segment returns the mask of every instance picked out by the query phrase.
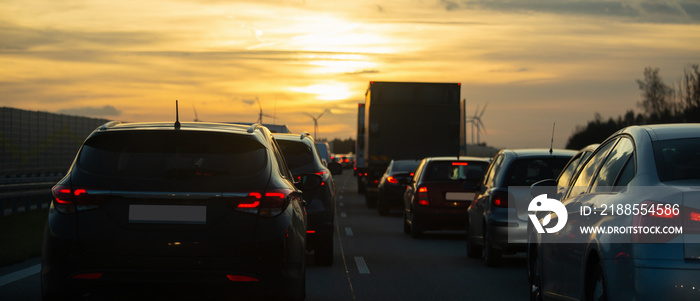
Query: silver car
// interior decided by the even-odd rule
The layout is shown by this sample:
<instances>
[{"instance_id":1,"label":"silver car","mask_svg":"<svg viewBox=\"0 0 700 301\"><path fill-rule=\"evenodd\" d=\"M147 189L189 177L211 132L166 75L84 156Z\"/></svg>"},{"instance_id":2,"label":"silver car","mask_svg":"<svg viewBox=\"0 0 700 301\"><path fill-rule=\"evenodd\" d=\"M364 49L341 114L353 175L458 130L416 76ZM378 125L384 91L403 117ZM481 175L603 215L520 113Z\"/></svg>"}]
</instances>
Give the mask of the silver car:
<instances>
[{"instance_id":1,"label":"silver car","mask_svg":"<svg viewBox=\"0 0 700 301\"><path fill-rule=\"evenodd\" d=\"M677 124L670 125L634 126L623 129L605 140L577 172L560 203L556 200L532 201L531 208L547 204L553 213L544 215L539 221L542 225L565 225L557 231L540 231L535 237L537 247L528 254L535 264L530 279L532 300L566 299L581 300L698 300L700 296L700 188L700 124ZM556 213L556 206L567 210Z\"/></svg>"}]
</instances>

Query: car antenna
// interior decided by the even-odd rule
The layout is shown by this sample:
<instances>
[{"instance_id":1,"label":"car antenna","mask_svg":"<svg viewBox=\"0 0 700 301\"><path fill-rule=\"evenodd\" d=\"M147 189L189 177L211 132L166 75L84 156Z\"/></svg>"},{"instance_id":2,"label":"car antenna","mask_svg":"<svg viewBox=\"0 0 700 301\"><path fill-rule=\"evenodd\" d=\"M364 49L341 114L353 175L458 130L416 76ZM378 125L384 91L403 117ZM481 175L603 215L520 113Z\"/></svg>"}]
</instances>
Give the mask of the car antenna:
<instances>
[{"instance_id":1,"label":"car antenna","mask_svg":"<svg viewBox=\"0 0 700 301\"><path fill-rule=\"evenodd\" d=\"M180 129L181 125L179 121L179 111L178 100L176 100L176 121L174 125L175 129L178 130Z\"/></svg>"},{"instance_id":2,"label":"car antenna","mask_svg":"<svg viewBox=\"0 0 700 301\"><path fill-rule=\"evenodd\" d=\"M552 134L551 139L549 152L551 156L553 153L553 145L554 135L554 131L556 123L555 122L553 123Z\"/></svg>"}]
</instances>

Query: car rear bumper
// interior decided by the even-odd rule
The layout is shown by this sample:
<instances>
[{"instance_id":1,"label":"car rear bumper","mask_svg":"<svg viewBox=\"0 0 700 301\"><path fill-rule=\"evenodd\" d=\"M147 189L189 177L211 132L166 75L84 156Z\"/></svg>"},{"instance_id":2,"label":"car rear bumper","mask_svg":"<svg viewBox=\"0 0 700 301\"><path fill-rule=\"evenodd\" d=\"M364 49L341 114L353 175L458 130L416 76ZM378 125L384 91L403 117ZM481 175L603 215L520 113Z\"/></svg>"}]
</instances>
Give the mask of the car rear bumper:
<instances>
[{"instance_id":1,"label":"car rear bumper","mask_svg":"<svg viewBox=\"0 0 700 301\"><path fill-rule=\"evenodd\" d=\"M523 252L527 250L527 224L523 221L510 221L506 220L489 220L487 224L490 235L490 244L496 249L506 252Z\"/></svg>"},{"instance_id":2,"label":"car rear bumper","mask_svg":"<svg viewBox=\"0 0 700 301\"><path fill-rule=\"evenodd\" d=\"M379 197L382 203L391 207L403 207L404 205L403 198L405 190L405 187L399 186L391 186L387 185L379 188Z\"/></svg>"},{"instance_id":3,"label":"car rear bumper","mask_svg":"<svg viewBox=\"0 0 700 301\"><path fill-rule=\"evenodd\" d=\"M303 267L298 263L285 262L281 255L284 251L283 241L272 241L259 244L248 256L224 258L218 257L139 257L103 256L81 253L78 247L70 247L70 254L55 252L44 255L42 263L42 289L46 292L59 292L74 295L97 294L110 294L119 292L134 291L137 287L148 288L154 285L160 286L160 290L175 290L185 293L198 287L205 286L224 294L228 293L246 295L262 293L271 290L279 292L281 287L303 277ZM76 245L76 241L50 239L48 247ZM230 281L228 275L249 277L258 281ZM100 277L96 279L80 279L98 273Z\"/></svg>"},{"instance_id":4,"label":"car rear bumper","mask_svg":"<svg viewBox=\"0 0 700 301\"><path fill-rule=\"evenodd\" d=\"M606 286L609 293L608 300L622 300L626 299L643 300L700 300L700 263L693 262L666 260L639 260L625 259L619 260L611 259L603 261L603 270L605 274Z\"/></svg>"},{"instance_id":5,"label":"car rear bumper","mask_svg":"<svg viewBox=\"0 0 700 301\"><path fill-rule=\"evenodd\" d=\"M318 246L333 240L334 228L334 220L325 216L308 216L307 243L307 248L310 250L314 250Z\"/></svg>"},{"instance_id":6,"label":"car rear bumper","mask_svg":"<svg viewBox=\"0 0 700 301\"><path fill-rule=\"evenodd\" d=\"M414 212L414 223L418 224L423 230L466 230L467 215L466 208L431 208L423 207L421 208L416 208L416 212Z\"/></svg>"},{"instance_id":7,"label":"car rear bumper","mask_svg":"<svg viewBox=\"0 0 700 301\"><path fill-rule=\"evenodd\" d=\"M215 291L226 293L245 295L252 294L285 294L294 289L294 285L300 283L305 275L305 243L306 235L291 225L278 224L269 218L270 223L262 223L258 230L257 239L231 250L230 256L212 255L202 248L213 248L212 243L198 243L194 238L187 241L165 243L172 252L160 255L139 255L138 250L130 254L108 254L89 252L82 248L79 240L69 234L74 231L65 231L59 227L52 229L47 225L43 243L41 280L43 293L73 296L120 292L136 294L135 288L149 288L154 285L170 290L187 292L191 288L211 287ZM238 276L257 281L242 281ZM192 235L182 235L186 239ZM235 276L232 281L229 276Z\"/></svg>"}]
</instances>

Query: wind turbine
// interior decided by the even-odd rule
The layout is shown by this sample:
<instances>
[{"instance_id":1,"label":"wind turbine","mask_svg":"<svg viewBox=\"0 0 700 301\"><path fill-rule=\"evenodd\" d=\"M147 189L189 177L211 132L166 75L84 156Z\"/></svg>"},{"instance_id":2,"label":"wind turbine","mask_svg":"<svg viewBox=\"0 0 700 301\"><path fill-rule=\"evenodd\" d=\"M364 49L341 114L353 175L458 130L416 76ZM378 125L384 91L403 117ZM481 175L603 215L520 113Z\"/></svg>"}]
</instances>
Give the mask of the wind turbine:
<instances>
[{"instance_id":1,"label":"wind turbine","mask_svg":"<svg viewBox=\"0 0 700 301\"><path fill-rule=\"evenodd\" d=\"M486 128L481 118L482 118L485 112L488 103L486 103L479 113L479 111L478 105L476 109L474 116L468 119L467 121L471 123L472 131L472 144L474 144L474 133L476 127L476 138L477 136L476 145L480 144L480 132L483 131L485 135L486 133Z\"/></svg>"},{"instance_id":2,"label":"wind turbine","mask_svg":"<svg viewBox=\"0 0 700 301\"><path fill-rule=\"evenodd\" d=\"M303 113L313 119L314 123L314 140L317 140L318 121L326 112L330 113L330 111L331 110L327 109L320 114L316 116L313 115L309 113Z\"/></svg>"},{"instance_id":3,"label":"wind turbine","mask_svg":"<svg viewBox=\"0 0 700 301\"><path fill-rule=\"evenodd\" d=\"M270 115L263 114L263 112L262 108L261 103L257 96L256 95L256 100L259 106L259 116L257 122L257 123L262 124L263 124L262 118L265 117L273 118L274 120L274 116L270 116Z\"/></svg>"},{"instance_id":4,"label":"wind turbine","mask_svg":"<svg viewBox=\"0 0 700 301\"><path fill-rule=\"evenodd\" d=\"M194 120L194 122L199 122L202 121L198 119L198 117L196 109L194 105L195 104L192 104L195 117Z\"/></svg>"}]
</instances>

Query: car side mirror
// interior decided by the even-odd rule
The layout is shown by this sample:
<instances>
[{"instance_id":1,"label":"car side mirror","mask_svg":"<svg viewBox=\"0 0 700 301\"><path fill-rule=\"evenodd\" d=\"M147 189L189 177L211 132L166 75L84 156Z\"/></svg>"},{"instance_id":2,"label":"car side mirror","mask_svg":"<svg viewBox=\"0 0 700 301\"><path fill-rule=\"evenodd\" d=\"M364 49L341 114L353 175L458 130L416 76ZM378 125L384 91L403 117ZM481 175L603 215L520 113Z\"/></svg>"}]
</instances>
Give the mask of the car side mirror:
<instances>
[{"instance_id":1,"label":"car side mirror","mask_svg":"<svg viewBox=\"0 0 700 301\"><path fill-rule=\"evenodd\" d=\"M545 179L535 183L530 186L530 195L534 197L538 196L542 194L546 194L548 198L554 198L558 199L557 192L557 184L556 180L552 179Z\"/></svg>"},{"instance_id":2,"label":"car side mirror","mask_svg":"<svg viewBox=\"0 0 700 301\"><path fill-rule=\"evenodd\" d=\"M323 181L322 177L318 175L314 174L304 174L299 177L299 181L295 183L295 186L299 189L303 191L310 190L314 190L320 187Z\"/></svg>"},{"instance_id":3,"label":"car side mirror","mask_svg":"<svg viewBox=\"0 0 700 301\"><path fill-rule=\"evenodd\" d=\"M340 163L332 162L330 163L328 163L328 168L330 171L332 175L338 175L342 174L343 169L341 164Z\"/></svg>"}]
</instances>

